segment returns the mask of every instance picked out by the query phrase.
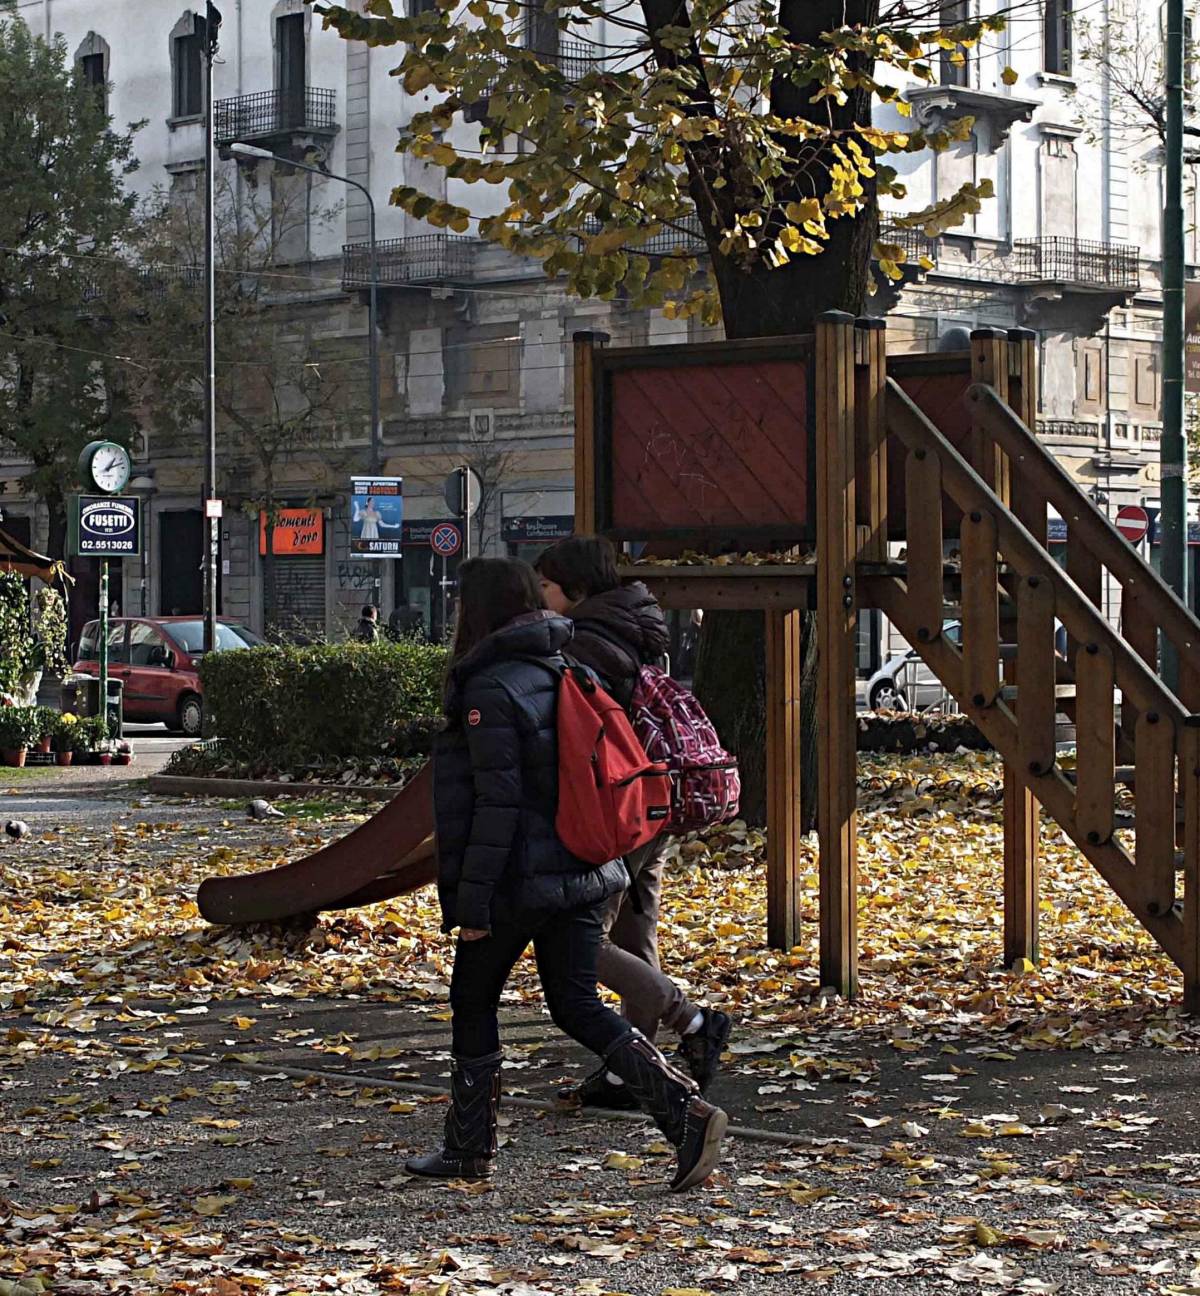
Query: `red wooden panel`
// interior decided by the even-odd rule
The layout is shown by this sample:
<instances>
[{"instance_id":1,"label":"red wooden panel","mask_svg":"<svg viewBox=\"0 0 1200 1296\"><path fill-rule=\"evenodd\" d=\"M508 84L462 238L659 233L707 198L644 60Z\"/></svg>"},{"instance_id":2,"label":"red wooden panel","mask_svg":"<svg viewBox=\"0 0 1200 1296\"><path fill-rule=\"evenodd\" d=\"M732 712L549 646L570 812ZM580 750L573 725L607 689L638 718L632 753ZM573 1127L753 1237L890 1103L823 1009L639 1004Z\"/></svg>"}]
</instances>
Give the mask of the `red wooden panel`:
<instances>
[{"instance_id":1,"label":"red wooden panel","mask_svg":"<svg viewBox=\"0 0 1200 1296\"><path fill-rule=\"evenodd\" d=\"M600 433L610 455L611 471L605 529L630 537L646 538L673 532L716 529L802 539L811 534L809 372L805 359L720 364L678 364L614 368L607 376L607 428Z\"/></svg>"},{"instance_id":2,"label":"red wooden panel","mask_svg":"<svg viewBox=\"0 0 1200 1296\"><path fill-rule=\"evenodd\" d=\"M960 452L966 454L971 422L964 396L972 381L967 356L948 355L945 359L946 368L939 372L934 369L935 357L895 357L889 361L889 373L927 417L943 432ZM889 533L893 539L904 539L906 532L905 448L897 437L888 437L888 509ZM946 535L959 535L961 512L948 498L943 504L943 522Z\"/></svg>"}]
</instances>

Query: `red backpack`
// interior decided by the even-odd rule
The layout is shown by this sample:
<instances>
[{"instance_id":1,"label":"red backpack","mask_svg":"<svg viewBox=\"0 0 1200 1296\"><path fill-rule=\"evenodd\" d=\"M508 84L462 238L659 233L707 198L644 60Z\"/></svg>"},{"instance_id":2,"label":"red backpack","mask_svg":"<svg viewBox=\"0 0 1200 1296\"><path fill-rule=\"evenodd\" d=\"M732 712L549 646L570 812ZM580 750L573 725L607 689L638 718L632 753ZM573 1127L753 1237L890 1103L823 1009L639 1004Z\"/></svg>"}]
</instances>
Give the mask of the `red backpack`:
<instances>
[{"instance_id":1,"label":"red backpack","mask_svg":"<svg viewBox=\"0 0 1200 1296\"><path fill-rule=\"evenodd\" d=\"M630 705L633 729L647 756L669 770L671 778L671 811L663 830L675 836L730 821L737 817L740 797L740 779L736 760L721 746L714 726L692 693L664 672L653 666L642 666Z\"/></svg>"},{"instance_id":2,"label":"red backpack","mask_svg":"<svg viewBox=\"0 0 1200 1296\"><path fill-rule=\"evenodd\" d=\"M657 837L670 816L672 795L668 767L647 757L623 708L596 683L585 668L571 665L561 671L557 711L559 794L556 830L565 848L586 863L601 864L624 856Z\"/></svg>"}]
</instances>

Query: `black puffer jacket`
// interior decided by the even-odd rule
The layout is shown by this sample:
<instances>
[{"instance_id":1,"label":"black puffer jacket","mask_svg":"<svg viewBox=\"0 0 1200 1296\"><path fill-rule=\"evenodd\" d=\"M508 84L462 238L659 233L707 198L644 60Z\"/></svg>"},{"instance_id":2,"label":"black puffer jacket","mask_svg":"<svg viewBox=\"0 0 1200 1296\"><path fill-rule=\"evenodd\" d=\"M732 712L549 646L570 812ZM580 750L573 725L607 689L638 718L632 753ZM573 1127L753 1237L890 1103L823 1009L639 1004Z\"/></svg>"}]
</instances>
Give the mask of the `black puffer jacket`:
<instances>
[{"instance_id":1,"label":"black puffer jacket","mask_svg":"<svg viewBox=\"0 0 1200 1296\"><path fill-rule=\"evenodd\" d=\"M657 601L642 582L636 581L583 600L570 613L576 631L569 650L571 657L594 669L612 696L628 711L641 666L656 663L665 656L669 645L669 634L663 613Z\"/></svg>"},{"instance_id":2,"label":"black puffer jacket","mask_svg":"<svg viewBox=\"0 0 1200 1296\"><path fill-rule=\"evenodd\" d=\"M434 798L438 851L438 885L445 932L457 926L490 930L494 923L535 921L541 916L596 903L627 888L628 877L620 859L598 867L577 860L562 845L554 829L558 798L557 675L537 660L562 663L558 654L571 641L572 622L544 611L519 618L484 640L452 669L446 707L448 723L434 747Z\"/></svg>"}]
</instances>

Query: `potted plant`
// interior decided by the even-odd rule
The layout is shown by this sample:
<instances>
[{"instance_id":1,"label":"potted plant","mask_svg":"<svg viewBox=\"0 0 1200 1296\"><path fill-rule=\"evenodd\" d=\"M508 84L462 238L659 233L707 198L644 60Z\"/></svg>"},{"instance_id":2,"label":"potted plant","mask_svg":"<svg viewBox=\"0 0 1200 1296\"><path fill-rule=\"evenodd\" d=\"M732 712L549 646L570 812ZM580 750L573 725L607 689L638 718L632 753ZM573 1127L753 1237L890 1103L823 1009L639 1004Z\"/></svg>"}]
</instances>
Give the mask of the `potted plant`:
<instances>
[{"instance_id":1,"label":"potted plant","mask_svg":"<svg viewBox=\"0 0 1200 1296\"><path fill-rule=\"evenodd\" d=\"M6 765L14 767L24 766L28 746L35 727L32 714L33 708L16 706L0 707L0 756Z\"/></svg>"},{"instance_id":2,"label":"potted plant","mask_svg":"<svg viewBox=\"0 0 1200 1296\"><path fill-rule=\"evenodd\" d=\"M50 753L53 739L57 728L58 713L52 708L44 706L33 707L36 731L35 739L37 751L42 754Z\"/></svg>"},{"instance_id":3,"label":"potted plant","mask_svg":"<svg viewBox=\"0 0 1200 1296\"><path fill-rule=\"evenodd\" d=\"M57 716L52 740L56 758L56 764L64 767L72 764L79 720L73 713L68 712Z\"/></svg>"},{"instance_id":4,"label":"potted plant","mask_svg":"<svg viewBox=\"0 0 1200 1296\"><path fill-rule=\"evenodd\" d=\"M100 746L107 738L107 725L103 716L94 716L78 720L73 730L72 745L78 763L89 760L99 752Z\"/></svg>"},{"instance_id":5,"label":"potted plant","mask_svg":"<svg viewBox=\"0 0 1200 1296\"><path fill-rule=\"evenodd\" d=\"M133 751L131 745L128 740L121 739L116 741L114 755L114 763L121 765L128 765L132 763L133 759Z\"/></svg>"},{"instance_id":6,"label":"potted plant","mask_svg":"<svg viewBox=\"0 0 1200 1296\"><path fill-rule=\"evenodd\" d=\"M97 749L97 755L98 761L101 765L105 766L112 765L115 753L115 741L106 737L102 737L99 741Z\"/></svg>"}]
</instances>

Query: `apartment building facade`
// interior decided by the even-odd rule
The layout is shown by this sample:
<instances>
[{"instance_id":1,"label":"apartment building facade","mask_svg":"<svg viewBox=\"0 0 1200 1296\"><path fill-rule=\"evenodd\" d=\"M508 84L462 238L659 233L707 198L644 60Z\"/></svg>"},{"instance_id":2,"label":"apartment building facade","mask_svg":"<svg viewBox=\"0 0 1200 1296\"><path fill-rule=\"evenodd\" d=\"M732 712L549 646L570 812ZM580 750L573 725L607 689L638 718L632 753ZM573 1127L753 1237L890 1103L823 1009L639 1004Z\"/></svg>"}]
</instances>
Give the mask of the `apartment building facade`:
<instances>
[{"instance_id":1,"label":"apartment building facade","mask_svg":"<svg viewBox=\"0 0 1200 1296\"><path fill-rule=\"evenodd\" d=\"M443 599L456 559L444 566L430 548L430 531L448 513L441 486L448 471L466 462L484 479L484 501L472 535L477 551L526 554L569 530L573 511L571 335L578 329L602 329L617 343L681 342L710 336L697 325L612 303L573 300L539 268L471 238L432 231L387 203L394 186L417 185L483 212L495 193L470 191L394 149L397 127L424 102L389 75L397 52L341 41L299 0L224 0L214 99L215 130L229 184L287 191L314 217L290 227L285 305L304 312L319 352L364 374L353 399L307 448L300 444L277 466L277 501L312 516L319 540L275 558L276 609L264 608L264 564L252 462L217 447L222 463L222 609L260 630L271 616L298 633L338 637L351 628L364 601L416 609L433 634L442 630ZM910 267L898 285L880 279L872 310L887 315L894 348L958 348L974 326L1029 327L1037 331L1041 359L1040 432L1109 512L1134 501L1155 508L1158 488L1161 158L1154 133L1130 119L1105 60L1103 33L1135 12L1157 32L1158 10L1146 0L1104 0L1088 9L1088 29L1065 0L1013 8L1008 28L960 64L943 59L937 84L911 90L915 119L928 126L969 113L976 121L970 140L940 154L906 157L909 211L950 195L965 181L991 180L997 196L965 225L932 241L912 229L884 233L907 247ZM22 0L17 12L37 33L63 37L82 74L105 89L117 124L139 120L137 186L193 197L203 175L202 8L117 0ZM166 439L148 425L138 451L136 480L146 499L148 553L121 566L115 600L126 613L192 611L198 606L203 434ZM314 163L367 188L379 212L382 474L404 477L406 521L400 558L372 561L351 553L349 477L369 470L370 427L366 401L368 205L360 190L269 163L236 161L227 150L237 140ZM36 543L45 528L35 504L16 490L23 467L0 456L4 524ZM568 68L594 58L606 35L598 22L592 46L561 39L552 23L530 25L529 39ZM947 0L947 20L971 13L976 0ZM464 121L453 128L467 141L478 126ZM661 240L663 250L689 238L682 232Z\"/></svg>"}]
</instances>

